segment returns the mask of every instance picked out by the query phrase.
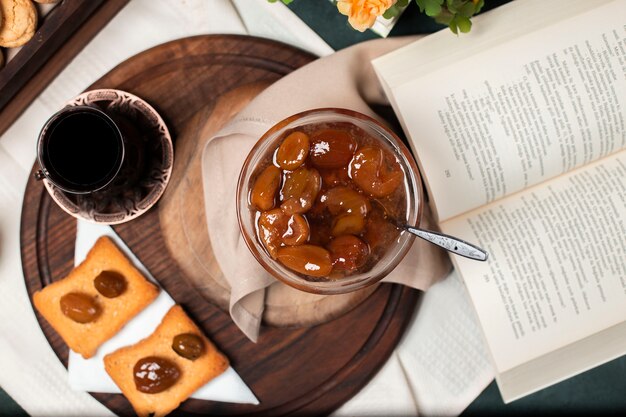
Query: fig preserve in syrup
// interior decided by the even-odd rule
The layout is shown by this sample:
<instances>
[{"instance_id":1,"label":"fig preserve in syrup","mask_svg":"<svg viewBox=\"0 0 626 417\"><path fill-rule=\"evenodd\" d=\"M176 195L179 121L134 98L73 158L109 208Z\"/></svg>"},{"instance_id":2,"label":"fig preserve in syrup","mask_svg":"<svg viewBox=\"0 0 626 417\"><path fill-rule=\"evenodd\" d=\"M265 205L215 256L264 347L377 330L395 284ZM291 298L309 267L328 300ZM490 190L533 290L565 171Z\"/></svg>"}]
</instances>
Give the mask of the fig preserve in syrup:
<instances>
[{"instance_id":1,"label":"fig preserve in syrup","mask_svg":"<svg viewBox=\"0 0 626 417\"><path fill-rule=\"evenodd\" d=\"M407 221L407 184L406 175L392 147L373 138L366 131L351 123L334 122L309 124L292 129L284 133L278 143L257 166L249 184L248 204L254 215L257 238L268 255L302 277L311 281L336 280L358 273L369 271L399 237L401 232L395 225Z\"/></svg>"}]
</instances>

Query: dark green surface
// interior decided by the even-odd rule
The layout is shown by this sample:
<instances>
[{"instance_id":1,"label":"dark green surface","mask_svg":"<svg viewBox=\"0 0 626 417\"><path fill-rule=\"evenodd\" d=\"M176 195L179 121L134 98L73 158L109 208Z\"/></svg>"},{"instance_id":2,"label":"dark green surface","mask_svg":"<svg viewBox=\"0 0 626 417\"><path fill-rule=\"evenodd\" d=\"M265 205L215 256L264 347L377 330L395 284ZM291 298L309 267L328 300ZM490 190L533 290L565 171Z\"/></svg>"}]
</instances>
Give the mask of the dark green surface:
<instances>
[{"instance_id":1,"label":"dark green surface","mask_svg":"<svg viewBox=\"0 0 626 417\"><path fill-rule=\"evenodd\" d=\"M28 414L16 403L11 399L5 391L0 388L0 416L28 416Z\"/></svg>"},{"instance_id":2,"label":"dark green surface","mask_svg":"<svg viewBox=\"0 0 626 417\"><path fill-rule=\"evenodd\" d=\"M490 415L524 416L553 415L557 414L570 415L617 415L626 416L626 356L615 360L525 397L505 405L502 400L495 381L491 383L483 392L465 411L460 417L472 417Z\"/></svg>"}]
</instances>

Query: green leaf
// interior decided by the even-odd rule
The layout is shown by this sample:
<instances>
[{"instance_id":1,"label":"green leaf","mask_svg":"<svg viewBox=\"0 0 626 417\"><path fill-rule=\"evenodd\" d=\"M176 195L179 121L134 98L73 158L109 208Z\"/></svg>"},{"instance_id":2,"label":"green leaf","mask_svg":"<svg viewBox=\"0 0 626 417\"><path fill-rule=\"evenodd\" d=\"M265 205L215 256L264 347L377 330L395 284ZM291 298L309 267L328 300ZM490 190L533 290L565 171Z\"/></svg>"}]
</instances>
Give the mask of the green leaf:
<instances>
[{"instance_id":1,"label":"green leaf","mask_svg":"<svg viewBox=\"0 0 626 417\"><path fill-rule=\"evenodd\" d=\"M481 10L484 5L484 0L479 0L475 8L475 14L478 14Z\"/></svg>"},{"instance_id":2,"label":"green leaf","mask_svg":"<svg viewBox=\"0 0 626 417\"><path fill-rule=\"evenodd\" d=\"M404 8L408 6L409 2L409 0L398 0L395 5L400 8Z\"/></svg>"},{"instance_id":3,"label":"green leaf","mask_svg":"<svg viewBox=\"0 0 626 417\"><path fill-rule=\"evenodd\" d=\"M282 0L282 1L285 5L289 5L293 0Z\"/></svg>"},{"instance_id":4,"label":"green leaf","mask_svg":"<svg viewBox=\"0 0 626 417\"><path fill-rule=\"evenodd\" d=\"M447 0L446 5L447 3L447 8L450 12L454 14L464 5L465 1L466 0Z\"/></svg>"},{"instance_id":5,"label":"green leaf","mask_svg":"<svg viewBox=\"0 0 626 417\"><path fill-rule=\"evenodd\" d=\"M462 33L466 33L470 32L472 24L469 18L462 16L457 15L454 20L455 21L458 28Z\"/></svg>"},{"instance_id":6,"label":"green leaf","mask_svg":"<svg viewBox=\"0 0 626 417\"><path fill-rule=\"evenodd\" d=\"M400 11L396 6L397 5L394 5L387 9L383 15L384 18L389 19L390 19L398 15L399 15Z\"/></svg>"},{"instance_id":7,"label":"green leaf","mask_svg":"<svg viewBox=\"0 0 626 417\"><path fill-rule=\"evenodd\" d=\"M452 20L453 20L454 16L455 15L451 14L448 10L444 9L443 9L441 13L433 19L437 22L444 25L449 25Z\"/></svg>"},{"instance_id":8,"label":"green leaf","mask_svg":"<svg viewBox=\"0 0 626 417\"><path fill-rule=\"evenodd\" d=\"M421 12L425 12L428 16L433 17L437 16L441 11L444 0L416 0L417 3Z\"/></svg>"},{"instance_id":9,"label":"green leaf","mask_svg":"<svg viewBox=\"0 0 626 417\"><path fill-rule=\"evenodd\" d=\"M458 35L458 30L457 25L454 19L450 21L449 26L450 30L454 33Z\"/></svg>"},{"instance_id":10,"label":"green leaf","mask_svg":"<svg viewBox=\"0 0 626 417\"><path fill-rule=\"evenodd\" d=\"M468 1L462 6L457 10L457 14L464 17L468 18L474 15L475 13L475 6L472 0Z\"/></svg>"},{"instance_id":11,"label":"green leaf","mask_svg":"<svg viewBox=\"0 0 626 417\"><path fill-rule=\"evenodd\" d=\"M426 0L425 8L425 12L427 16L434 17L440 14L442 10L442 6L443 0L440 1L436 0Z\"/></svg>"}]
</instances>

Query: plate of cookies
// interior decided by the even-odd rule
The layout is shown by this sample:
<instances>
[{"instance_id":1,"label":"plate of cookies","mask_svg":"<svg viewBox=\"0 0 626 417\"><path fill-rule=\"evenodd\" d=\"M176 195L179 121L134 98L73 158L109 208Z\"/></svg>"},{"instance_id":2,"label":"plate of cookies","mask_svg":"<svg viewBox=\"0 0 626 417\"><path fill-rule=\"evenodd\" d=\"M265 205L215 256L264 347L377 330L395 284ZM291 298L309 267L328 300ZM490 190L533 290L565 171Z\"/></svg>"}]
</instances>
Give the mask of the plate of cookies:
<instances>
[{"instance_id":1,"label":"plate of cookies","mask_svg":"<svg viewBox=\"0 0 626 417\"><path fill-rule=\"evenodd\" d=\"M32 39L36 31L40 12L36 9L36 4L53 4L57 1L39 0L35 3L31 0L2 0L0 3L0 16L2 24L0 26L0 46L7 49L17 48L22 46ZM50 8L42 8L41 14L46 14Z\"/></svg>"},{"instance_id":2,"label":"plate of cookies","mask_svg":"<svg viewBox=\"0 0 626 417\"><path fill-rule=\"evenodd\" d=\"M175 156L171 179L162 199L146 212L128 222L105 227L112 233L90 233L93 239L84 244L83 222L69 215L54 202L40 181L29 179L22 208L21 241L22 263L26 285L41 329L60 361L69 368L73 386L88 392L117 415L146 415L150 413L178 415L322 415L331 413L363 388L382 366L396 346L413 315L419 292L399 285L382 284L350 308L321 320L291 320L289 326L264 321L257 342L250 341L232 320L227 306L206 294L219 289L219 265L213 262L208 269L193 266L199 254L210 258L211 247L191 241L193 251L175 254L188 241L181 228L176 228L176 216L164 216L165 208L177 207L190 228L184 230L200 233L208 227L203 216L191 217L190 209L204 214L202 195L181 192L182 200L172 200L172 192L199 179L181 174L198 167L203 141L222 126L265 87L294 70L312 61L314 57L296 48L265 39L231 35L208 35L181 39L152 48L122 63L88 88L125 90L147 101L159 112L172 134ZM259 403L195 397L194 393L220 378L228 373L231 368ZM142 378L149 377L151 368L163 370L162 382L154 387ZM102 381L107 378L121 394L90 385L86 380ZM77 330L92 327L96 335L93 342ZM62 308L62 298L77 291L88 298L70 298ZM101 358L97 370L90 369L82 362ZM122 273L125 284L114 275L101 277L102 270ZM115 247L124 255L103 255ZM101 235L109 236L113 242L99 243ZM125 288L118 296L109 298L97 288L112 296ZM192 383L182 383L201 373ZM132 339L118 339L129 332ZM170 301L159 304L165 294ZM67 315L77 314L78 323ZM224 366L228 367L218 376L214 376ZM94 320L80 325L82 319Z\"/></svg>"}]
</instances>

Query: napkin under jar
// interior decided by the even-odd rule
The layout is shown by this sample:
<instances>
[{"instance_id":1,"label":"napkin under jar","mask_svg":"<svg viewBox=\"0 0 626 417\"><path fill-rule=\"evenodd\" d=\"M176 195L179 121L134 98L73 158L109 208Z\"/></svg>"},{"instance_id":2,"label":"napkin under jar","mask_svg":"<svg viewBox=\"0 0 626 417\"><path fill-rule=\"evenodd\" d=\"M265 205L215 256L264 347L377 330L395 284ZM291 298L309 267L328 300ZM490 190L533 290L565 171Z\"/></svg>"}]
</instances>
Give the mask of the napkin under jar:
<instances>
[{"instance_id":1,"label":"napkin under jar","mask_svg":"<svg viewBox=\"0 0 626 417\"><path fill-rule=\"evenodd\" d=\"M255 98L223 128L214 136L207 138L202 157L202 171L205 208L208 231L215 257L231 289L229 309L231 317L240 329L254 342L258 338L264 306L265 289L275 282L274 278L260 266L248 249L239 230L236 213L236 192L238 176L247 154L262 135L276 123L293 114L314 108L335 107L351 109L381 120L370 106L388 104L371 64L371 60L415 40L410 37L375 40L356 45L315 61L291 73L270 86ZM449 259L444 251L417 238L403 261L382 281L403 284L424 291L447 274L451 267ZM432 228L434 223L427 209L421 225L425 228Z\"/></svg>"}]
</instances>

